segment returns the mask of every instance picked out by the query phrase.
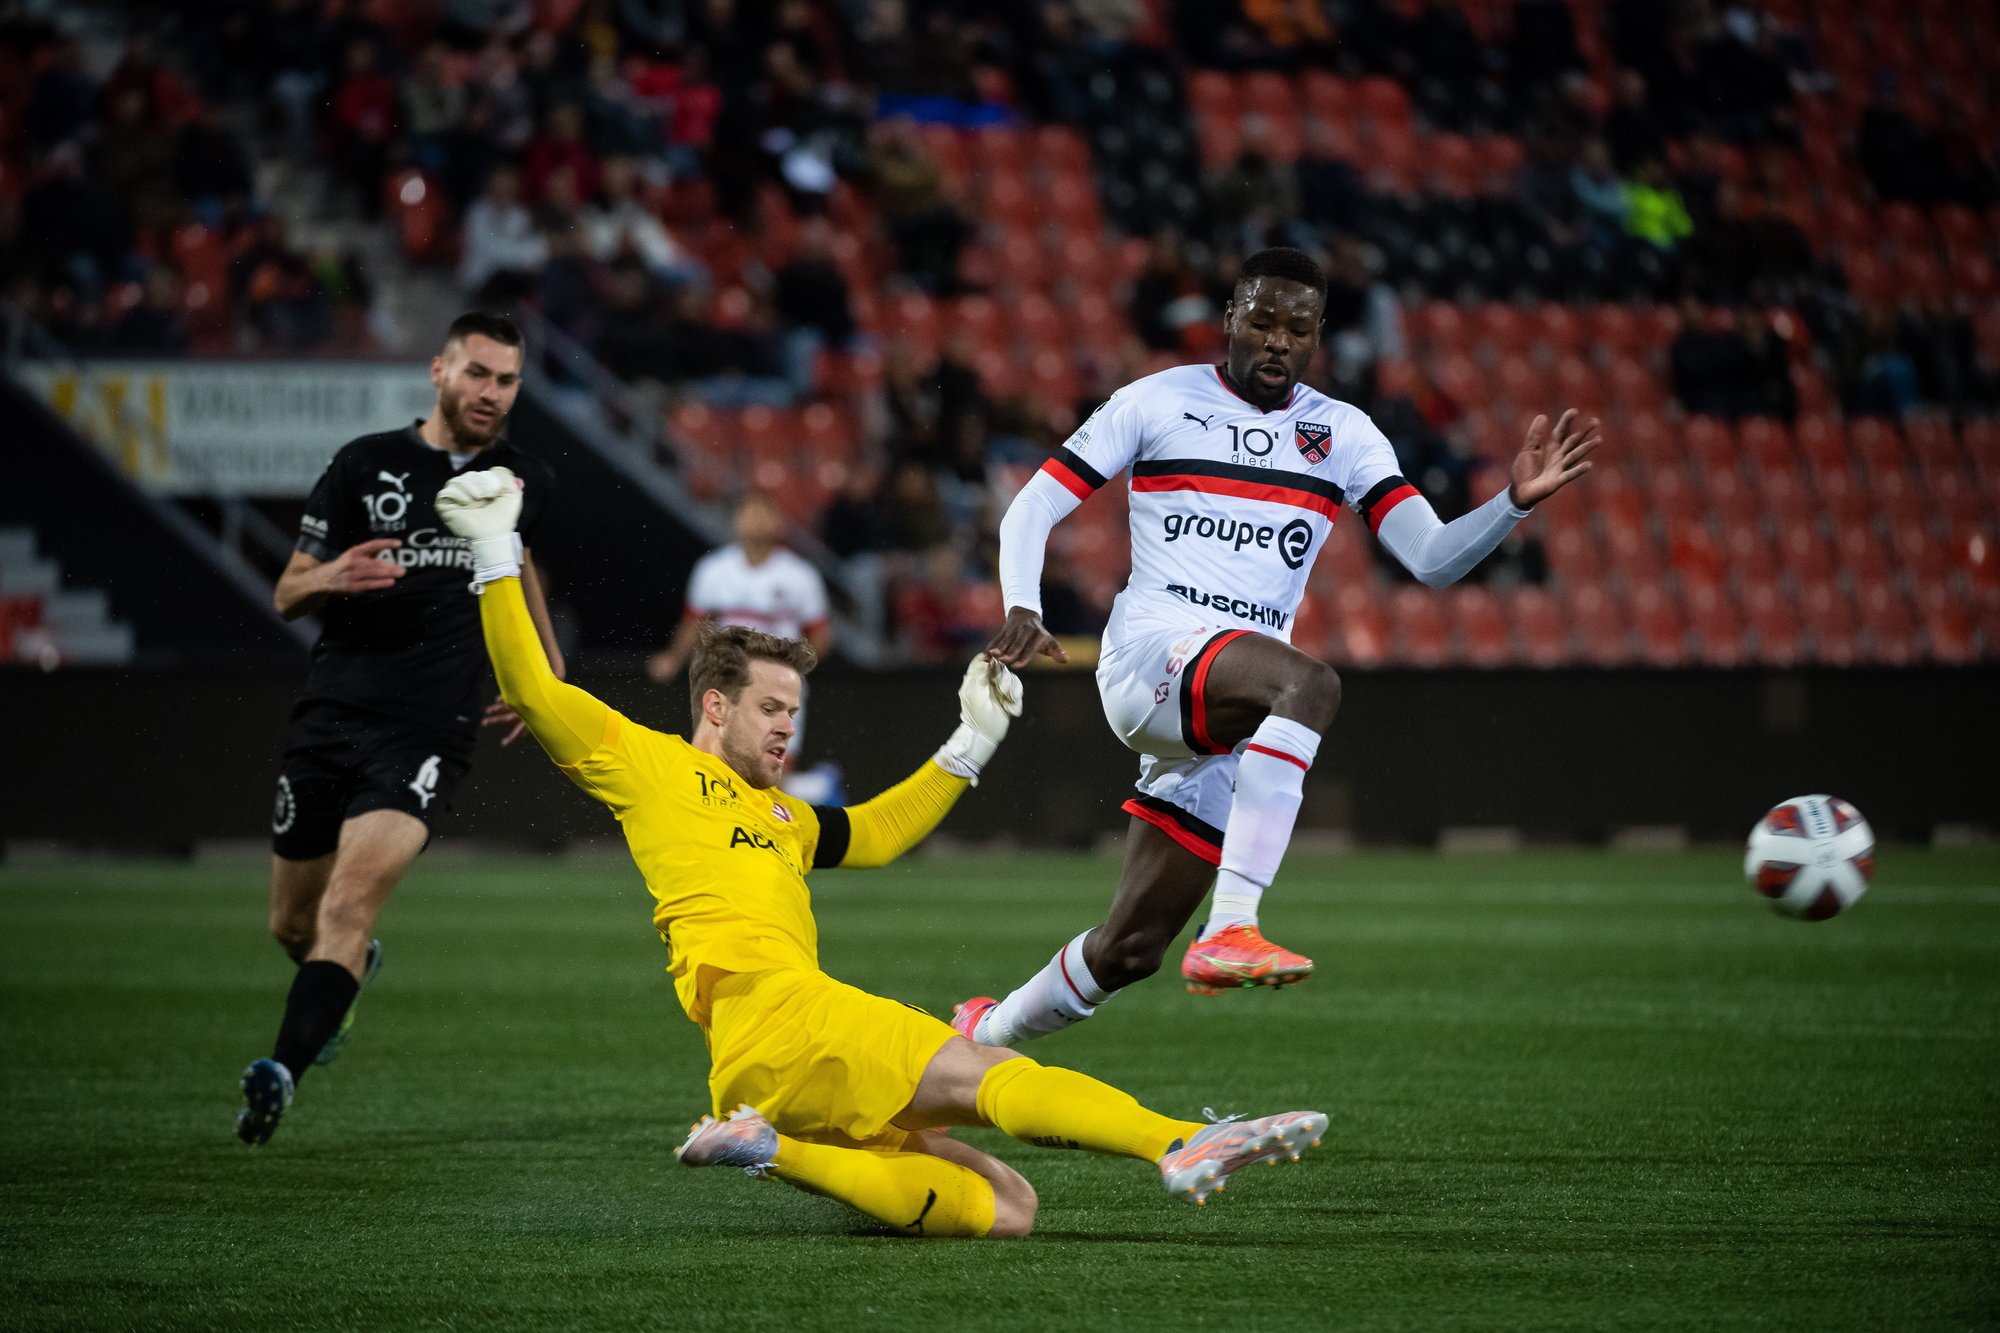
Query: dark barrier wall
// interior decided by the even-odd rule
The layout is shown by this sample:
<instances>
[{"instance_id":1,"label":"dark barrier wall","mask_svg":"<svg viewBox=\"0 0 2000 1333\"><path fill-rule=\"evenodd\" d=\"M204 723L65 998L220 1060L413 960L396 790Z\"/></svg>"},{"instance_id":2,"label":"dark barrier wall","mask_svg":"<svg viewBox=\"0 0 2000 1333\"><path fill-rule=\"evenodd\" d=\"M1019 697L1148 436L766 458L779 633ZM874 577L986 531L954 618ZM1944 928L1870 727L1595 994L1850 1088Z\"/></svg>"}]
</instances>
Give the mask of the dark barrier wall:
<instances>
[{"instance_id":1,"label":"dark barrier wall","mask_svg":"<svg viewBox=\"0 0 2000 1333\"><path fill-rule=\"evenodd\" d=\"M1343 711L1307 785L1303 826L1347 830L1365 842L1429 842L1445 826L1514 825L1533 837L1594 840L1623 825L1687 825L1699 838L1740 839L1761 811L1785 796L1828 790L1856 802L1886 839L1925 839L1937 823L2000 825L1998 670L1984 669L1768 673L1414 672L1350 673ZM297 677L265 673L143 674L78 670L45 675L0 671L0 839L55 839L108 848L177 849L199 839L263 837L272 803L277 755ZM950 817L944 830L969 839L1012 836L1029 845L1080 846L1118 827L1136 763L1108 732L1088 673L1030 675L1027 711L984 782ZM830 673L814 678L805 753L842 764L854 800L906 775L956 724L954 672L875 674ZM449 834L550 848L580 837L615 837L615 824L555 772L529 740L504 751L487 738ZM579 681L639 721L672 729L686 724L686 690L592 677L586 668Z\"/></svg>"}]
</instances>

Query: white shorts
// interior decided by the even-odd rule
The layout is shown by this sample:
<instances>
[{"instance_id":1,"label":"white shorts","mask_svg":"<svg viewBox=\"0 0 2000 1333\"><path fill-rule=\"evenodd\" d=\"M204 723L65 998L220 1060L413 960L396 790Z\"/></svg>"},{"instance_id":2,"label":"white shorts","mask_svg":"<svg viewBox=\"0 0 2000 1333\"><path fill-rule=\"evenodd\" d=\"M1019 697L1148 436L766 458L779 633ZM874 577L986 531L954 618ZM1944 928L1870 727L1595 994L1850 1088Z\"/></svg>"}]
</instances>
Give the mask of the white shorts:
<instances>
[{"instance_id":1,"label":"white shorts","mask_svg":"<svg viewBox=\"0 0 2000 1333\"><path fill-rule=\"evenodd\" d=\"M1123 804L1126 812L1161 829L1179 845L1212 864L1220 863L1222 834L1234 796L1237 749L1216 743L1209 735L1205 686L1208 671L1221 647L1251 630L1198 625L1158 631L1104 647L1096 673L1103 707L1113 732L1141 757L1137 796Z\"/></svg>"}]
</instances>

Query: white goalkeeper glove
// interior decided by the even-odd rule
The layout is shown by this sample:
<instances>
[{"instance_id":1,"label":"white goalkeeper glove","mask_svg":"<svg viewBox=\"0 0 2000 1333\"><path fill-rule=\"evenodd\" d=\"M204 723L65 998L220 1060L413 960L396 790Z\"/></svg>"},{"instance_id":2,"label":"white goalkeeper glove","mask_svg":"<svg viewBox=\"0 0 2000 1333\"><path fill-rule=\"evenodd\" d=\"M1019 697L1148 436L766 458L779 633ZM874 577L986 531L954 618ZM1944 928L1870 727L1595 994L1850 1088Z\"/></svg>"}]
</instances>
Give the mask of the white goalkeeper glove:
<instances>
[{"instance_id":1,"label":"white goalkeeper glove","mask_svg":"<svg viewBox=\"0 0 2000 1333\"><path fill-rule=\"evenodd\" d=\"M981 772L1006 734L1011 720L1022 712L1022 687L1019 678L1007 667L982 655L974 658L965 672L959 692L961 723L935 755L936 762L949 773L971 780L975 786Z\"/></svg>"},{"instance_id":2,"label":"white goalkeeper glove","mask_svg":"<svg viewBox=\"0 0 2000 1333\"><path fill-rule=\"evenodd\" d=\"M522 483L507 467L497 467L464 473L447 483L436 496L435 506L442 521L455 534L465 540L473 556L475 589L502 578L518 577L522 572L523 545L515 529L522 507Z\"/></svg>"}]
</instances>

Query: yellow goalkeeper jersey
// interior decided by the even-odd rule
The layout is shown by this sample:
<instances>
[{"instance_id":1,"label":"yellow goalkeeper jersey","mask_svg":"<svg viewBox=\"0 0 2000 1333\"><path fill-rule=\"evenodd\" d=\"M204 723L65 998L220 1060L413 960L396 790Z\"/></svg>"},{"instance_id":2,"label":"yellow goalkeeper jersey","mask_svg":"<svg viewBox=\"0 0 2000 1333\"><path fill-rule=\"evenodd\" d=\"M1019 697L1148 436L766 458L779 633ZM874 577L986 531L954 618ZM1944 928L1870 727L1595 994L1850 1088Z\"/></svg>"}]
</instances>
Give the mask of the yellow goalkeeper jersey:
<instances>
[{"instance_id":1,"label":"yellow goalkeeper jersey","mask_svg":"<svg viewBox=\"0 0 2000 1333\"><path fill-rule=\"evenodd\" d=\"M816 866L882 866L922 841L969 785L931 760L899 784L858 806L820 811L777 789L757 789L720 759L675 736L636 724L589 694L554 677L527 610L518 578L487 584L480 606L488 652L503 695L563 773L615 813L655 902L652 921L667 944L678 998L693 1021L708 1026L710 990L719 974L781 970L818 971L817 930L805 877Z\"/></svg>"},{"instance_id":2,"label":"yellow goalkeeper jersey","mask_svg":"<svg viewBox=\"0 0 2000 1333\"><path fill-rule=\"evenodd\" d=\"M610 711L602 743L579 763L562 766L566 775L615 813L655 902L653 920L670 952L669 965L680 1001L696 1022L707 1023L707 968L723 972L818 968L817 931L806 881L821 830L814 809L780 790L752 788L719 758L697 750L683 738L654 731Z\"/></svg>"}]
</instances>

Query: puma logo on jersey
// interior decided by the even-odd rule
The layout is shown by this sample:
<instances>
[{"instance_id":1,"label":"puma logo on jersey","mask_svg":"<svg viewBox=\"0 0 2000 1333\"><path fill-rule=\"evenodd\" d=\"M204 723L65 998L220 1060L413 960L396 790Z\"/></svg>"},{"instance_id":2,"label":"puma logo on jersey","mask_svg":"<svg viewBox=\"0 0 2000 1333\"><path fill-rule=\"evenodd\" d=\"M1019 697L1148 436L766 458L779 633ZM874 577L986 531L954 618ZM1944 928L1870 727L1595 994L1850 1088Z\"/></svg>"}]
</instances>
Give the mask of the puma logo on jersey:
<instances>
[{"instance_id":1,"label":"puma logo on jersey","mask_svg":"<svg viewBox=\"0 0 2000 1333\"><path fill-rule=\"evenodd\" d=\"M406 482L411 473L393 474L384 470L378 472L378 479L387 483L399 491L406 491Z\"/></svg>"},{"instance_id":2,"label":"puma logo on jersey","mask_svg":"<svg viewBox=\"0 0 2000 1333\"><path fill-rule=\"evenodd\" d=\"M1212 421L1215 414L1210 414L1207 418L1197 416L1191 413L1183 412L1184 419L1196 422L1202 426L1205 431L1209 429L1209 423Z\"/></svg>"}]
</instances>

